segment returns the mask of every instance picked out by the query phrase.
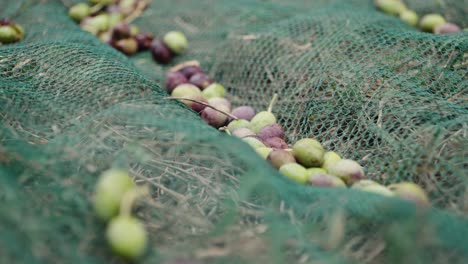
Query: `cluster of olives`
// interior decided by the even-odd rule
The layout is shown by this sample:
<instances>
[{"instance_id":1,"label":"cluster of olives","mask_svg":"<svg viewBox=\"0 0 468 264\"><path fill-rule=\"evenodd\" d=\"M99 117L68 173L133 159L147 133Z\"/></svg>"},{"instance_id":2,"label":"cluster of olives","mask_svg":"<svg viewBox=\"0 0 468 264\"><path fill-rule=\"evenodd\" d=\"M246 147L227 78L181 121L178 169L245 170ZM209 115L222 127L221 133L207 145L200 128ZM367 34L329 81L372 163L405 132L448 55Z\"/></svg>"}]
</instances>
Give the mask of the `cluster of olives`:
<instances>
[{"instance_id":1,"label":"cluster of olives","mask_svg":"<svg viewBox=\"0 0 468 264\"><path fill-rule=\"evenodd\" d=\"M136 197L139 190L130 177L127 171L118 169L111 169L104 172L100 177L97 183L93 199L93 204L95 212L100 219L108 223L106 233L107 240L114 253L128 259L136 259L143 255L145 251L147 242L147 232L142 222L131 215L131 204Z\"/></svg>"},{"instance_id":2,"label":"cluster of olives","mask_svg":"<svg viewBox=\"0 0 468 264\"><path fill-rule=\"evenodd\" d=\"M165 34L162 40L155 39L152 34L146 33L139 33L139 28L130 23L150 4L145 0L90 0L90 3L79 3L73 6L69 10L69 16L75 21L80 23L80 28L97 36L104 42L125 54L130 56L140 51L150 49L154 59L158 62L164 64L169 63L174 56L182 53L186 50L188 43L186 38L183 33L176 31L172 31Z\"/></svg>"},{"instance_id":3,"label":"cluster of olives","mask_svg":"<svg viewBox=\"0 0 468 264\"><path fill-rule=\"evenodd\" d=\"M349 186L353 188L376 193L383 195L400 197L422 205L428 205L428 198L422 188L412 182L402 182L386 187L370 180L364 179L364 170L356 161L349 159L342 159L336 152L324 150L323 146L317 140L310 138L300 139L291 146L286 141L284 128L277 121L276 116L271 112L277 96L275 95L266 111L256 112L252 107L244 105L232 109L231 104L225 97L226 93L225 89L221 84L214 82L201 68L197 61L189 61L175 66L169 70L166 76L166 89L173 96L167 99L179 100L200 114L204 121L210 125L236 137L240 138L254 148L259 155L265 159L284 176L298 183L321 187L345 187Z\"/></svg>"},{"instance_id":4,"label":"cluster of olives","mask_svg":"<svg viewBox=\"0 0 468 264\"><path fill-rule=\"evenodd\" d=\"M227 122L230 116L234 116L228 113L231 112L231 104L225 97L225 88L220 84L213 81L201 68L197 61L189 61L175 66L169 70L166 76L166 91L171 94L173 99L179 100L197 112L200 113L202 118L210 125L217 128L224 126Z\"/></svg>"},{"instance_id":5,"label":"cluster of olives","mask_svg":"<svg viewBox=\"0 0 468 264\"><path fill-rule=\"evenodd\" d=\"M375 0L376 7L387 14L395 16L399 16L401 20L414 27L418 27L418 23L420 29L426 32L431 32L437 34L450 34L457 33L461 32L461 28L455 24L447 22L444 17L438 14L427 14L422 17L420 21L417 13L407 8L407 6L400 0Z\"/></svg>"},{"instance_id":6,"label":"cluster of olives","mask_svg":"<svg viewBox=\"0 0 468 264\"><path fill-rule=\"evenodd\" d=\"M243 119L234 120L227 125L227 130L233 135L241 138L256 150L259 155L265 159L284 176L298 183L303 184L320 187L330 187L345 188L350 185L352 188L375 193L386 196L396 196L414 202L419 205L428 205L428 198L423 189L411 182L400 182L386 187L374 181L365 179L365 175L362 167L356 161L349 159L342 159L339 154L333 151L326 151L318 141L312 138L304 138L297 141L290 147L284 140L285 133L281 125L276 123L276 117L269 111L262 111L253 116L251 120Z\"/></svg>"},{"instance_id":7,"label":"cluster of olives","mask_svg":"<svg viewBox=\"0 0 468 264\"><path fill-rule=\"evenodd\" d=\"M22 26L18 24L13 22L9 19L5 18L1 19L0 20L0 45L4 44L8 44L12 43L17 42L23 39L24 37L25 32Z\"/></svg>"}]
</instances>

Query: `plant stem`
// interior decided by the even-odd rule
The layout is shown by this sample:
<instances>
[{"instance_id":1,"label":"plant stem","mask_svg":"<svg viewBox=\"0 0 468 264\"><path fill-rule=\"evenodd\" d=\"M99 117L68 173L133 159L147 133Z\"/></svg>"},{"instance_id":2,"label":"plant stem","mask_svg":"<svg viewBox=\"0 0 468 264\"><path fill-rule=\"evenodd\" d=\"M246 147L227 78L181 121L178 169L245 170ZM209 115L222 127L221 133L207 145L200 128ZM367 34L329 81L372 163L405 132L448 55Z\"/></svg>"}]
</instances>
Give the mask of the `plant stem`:
<instances>
[{"instance_id":1,"label":"plant stem","mask_svg":"<svg viewBox=\"0 0 468 264\"><path fill-rule=\"evenodd\" d=\"M271 101L270 102L269 107L268 105L268 109L267 111L271 113L272 111L272 109L275 103L276 103L277 97L278 96L277 93L275 93Z\"/></svg>"},{"instance_id":2,"label":"plant stem","mask_svg":"<svg viewBox=\"0 0 468 264\"><path fill-rule=\"evenodd\" d=\"M91 7L90 12L91 10L91 14L93 14L101 10L104 6L104 4L100 3L98 3Z\"/></svg>"},{"instance_id":3,"label":"plant stem","mask_svg":"<svg viewBox=\"0 0 468 264\"><path fill-rule=\"evenodd\" d=\"M231 114L224 111L218 109L212 106L207 103L202 102L197 100L180 97L166 97L162 99L169 100L182 100L194 102L199 104L204 105L207 107L211 108L216 111L221 113L229 117L230 117L235 120L237 120L239 119L235 116Z\"/></svg>"},{"instance_id":4,"label":"plant stem","mask_svg":"<svg viewBox=\"0 0 468 264\"><path fill-rule=\"evenodd\" d=\"M128 24L129 24L133 21L138 17L140 16L144 9L148 6L149 2L147 1L140 1L135 9L130 15L126 17L123 21L124 22Z\"/></svg>"},{"instance_id":5,"label":"plant stem","mask_svg":"<svg viewBox=\"0 0 468 264\"><path fill-rule=\"evenodd\" d=\"M224 131L226 134L231 135L232 135L230 131L228 130L226 126L222 127L221 127L217 130Z\"/></svg>"},{"instance_id":6,"label":"plant stem","mask_svg":"<svg viewBox=\"0 0 468 264\"><path fill-rule=\"evenodd\" d=\"M130 216L131 214L133 204L137 198L141 196L146 195L150 192L147 186L143 186L145 187L137 187L125 193L122 199L120 206L120 215L125 216Z\"/></svg>"}]
</instances>

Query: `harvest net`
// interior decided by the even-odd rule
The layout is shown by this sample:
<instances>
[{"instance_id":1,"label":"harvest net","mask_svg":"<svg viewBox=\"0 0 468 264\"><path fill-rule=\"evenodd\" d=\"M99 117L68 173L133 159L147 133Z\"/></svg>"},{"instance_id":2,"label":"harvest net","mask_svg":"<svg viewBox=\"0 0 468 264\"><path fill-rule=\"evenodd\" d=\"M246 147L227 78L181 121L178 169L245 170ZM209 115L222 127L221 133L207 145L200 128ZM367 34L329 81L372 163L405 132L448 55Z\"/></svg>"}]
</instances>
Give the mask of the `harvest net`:
<instances>
[{"instance_id":1,"label":"harvest net","mask_svg":"<svg viewBox=\"0 0 468 264\"><path fill-rule=\"evenodd\" d=\"M467 61L468 33L441 36L424 33L376 10L371 0L300 1L222 0L179 1L156 0L136 22L141 30L160 36L172 29L186 33L190 43L189 51L172 64L196 58L213 78L227 88L234 107L245 103L263 111L276 92L279 99L273 110L291 142L304 137L314 136L327 148L364 165L367 177L386 184L406 180L418 183L428 192L432 203L431 210L423 211L403 201L348 189L315 188L296 184L282 177L246 144L209 126L196 114L179 102L164 99L167 95L163 88L165 71L171 66L156 65L147 51L128 58L79 28L67 15L67 6L78 1L18 1L0 0L0 17L12 17L27 30L25 39L18 44L0 46L0 263L118 263L122 261L110 253L104 235L105 226L97 220L89 203L97 178L102 171L114 166L128 168L137 183L151 186L151 197L140 202L136 213L145 223L150 235L149 251L140 262L157 263L183 257L211 263L468 263L467 125L468 121ZM437 12L463 27L468 27L466 3L457 0L443 1L405 1L417 13Z\"/></svg>"}]
</instances>

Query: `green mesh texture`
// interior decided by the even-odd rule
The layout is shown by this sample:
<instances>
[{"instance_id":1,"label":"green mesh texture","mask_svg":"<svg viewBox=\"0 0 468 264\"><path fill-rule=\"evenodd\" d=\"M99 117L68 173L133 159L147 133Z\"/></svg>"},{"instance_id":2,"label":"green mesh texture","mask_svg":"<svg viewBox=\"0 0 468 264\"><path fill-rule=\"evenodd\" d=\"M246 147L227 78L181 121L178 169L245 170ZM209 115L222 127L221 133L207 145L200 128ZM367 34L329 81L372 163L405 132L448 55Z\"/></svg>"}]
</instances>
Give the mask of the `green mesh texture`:
<instances>
[{"instance_id":1,"label":"green mesh texture","mask_svg":"<svg viewBox=\"0 0 468 264\"><path fill-rule=\"evenodd\" d=\"M467 125L468 121L468 33L444 36L423 33L394 18L376 11L371 0L300 1L208 0L190 1L158 0L135 22L142 30L160 36L171 29L185 32L190 42L189 51L172 63L196 59L213 78L227 87L233 105L250 104L259 111L266 108L274 93L278 93L279 99L273 110L286 129L289 142L305 137L314 136L328 149L358 161L365 167L367 177L386 184L407 180L420 184L430 195L433 207L426 211L401 201L356 191L306 187L287 181L257 155L249 146L206 125L197 115L179 102L165 100L164 77L167 68L153 62L148 51L128 58L83 31L68 17L66 6L79 1L18 1L0 0L0 17L11 17L27 30L25 41L0 48L0 263L123 263L109 251L104 237L105 225L96 219L89 203L97 177L104 170L116 165L129 169L136 182L151 186L151 197L139 202L136 215L145 222L150 236L149 249L141 263L160 263L180 257L197 258L202 263L468 263ZM453 0L437 1L404 1L420 14L437 12L463 27L468 26L466 1Z\"/></svg>"}]
</instances>

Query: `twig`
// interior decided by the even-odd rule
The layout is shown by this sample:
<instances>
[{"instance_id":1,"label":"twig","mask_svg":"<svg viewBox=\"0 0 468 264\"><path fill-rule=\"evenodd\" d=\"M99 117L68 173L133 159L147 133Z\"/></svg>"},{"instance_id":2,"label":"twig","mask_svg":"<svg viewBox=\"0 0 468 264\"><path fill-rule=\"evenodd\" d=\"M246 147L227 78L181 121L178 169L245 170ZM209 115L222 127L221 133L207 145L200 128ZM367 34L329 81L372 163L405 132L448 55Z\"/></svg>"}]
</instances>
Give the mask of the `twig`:
<instances>
[{"instance_id":1,"label":"twig","mask_svg":"<svg viewBox=\"0 0 468 264\"><path fill-rule=\"evenodd\" d=\"M269 107L268 105L268 109L267 111L271 113L273 107L277 99L277 95L278 97L277 93L275 93L271 101L270 102Z\"/></svg>"},{"instance_id":2,"label":"twig","mask_svg":"<svg viewBox=\"0 0 468 264\"><path fill-rule=\"evenodd\" d=\"M230 131L228 130L226 126L222 127L221 127L217 130L222 131L224 131L226 134L231 135L232 135Z\"/></svg>"},{"instance_id":3,"label":"twig","mask_svg":"<svg viewBox=\"0 0 468 264\"><path fill-rule=\"evenodd\" d=\"M123 196L120 207L120 215L125 216L130 216L131 214L132 206L134 202L137 198L141 196L146 195L149 193L147 186L143 186L145 187L137 187L129 191Z\"/></svg>"},{"instance_id":4,"label":"twig","mask_svg":"<svg viewBox=\"0 0 468 264\"><path fill-rule=\"evenodd\" d=\"M91 7L90 12L92 14L93 14L101 10L104 6L104 4L102 3L98 3Z\"/></svg>"},{"instance_id":5,"label":"twig","mask_svg":"<svg viewBox=\"0 0 468 264\"><path fill-rule=\"evenodd\" d=\"M235 116L231 114L224 111L218 109L212 106L207 103L202 102L197 100L180 97L165 97L164 100L184 100L194 102L205 106L213 109L214 110L219 112L235 120L237 120L239 119Z\"/></svg>"},{"instance_id":6,"label":"twig","mask_svg":"<svg viewBox=\"0 0 468 264\"><path fill-rule=\"evenodd\" d=\"M190 60L192 61L188 61L180 63L172 67L168 70L169 73L178 71L186 67L187 67L191 66L200 67L200 63L196 60Z\"/></svg>"},{"instance_id":7,"label":"twig","mask_svg":"<svg viewBox=\"0 0 468 264\"><path fill-rule=\"evenodd\" d=\"M141 15L144 9L148 6L149 2L147 1L142 1L138 2L138 5L132 13L123 20L125 23L129 24Z\"/></svg>"}]
</instances>

